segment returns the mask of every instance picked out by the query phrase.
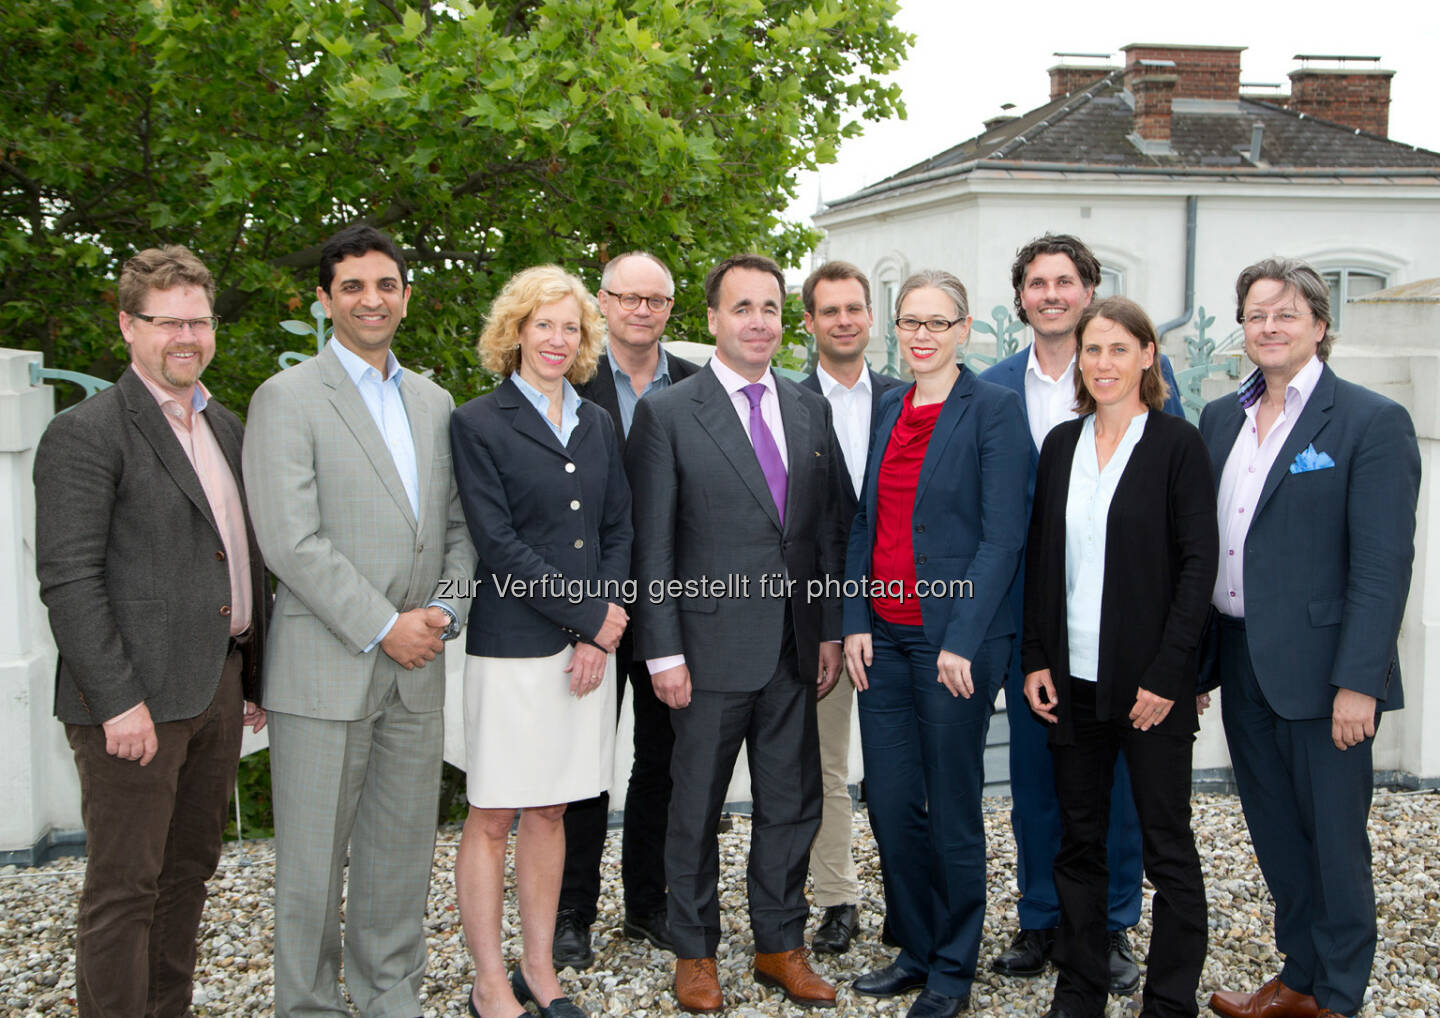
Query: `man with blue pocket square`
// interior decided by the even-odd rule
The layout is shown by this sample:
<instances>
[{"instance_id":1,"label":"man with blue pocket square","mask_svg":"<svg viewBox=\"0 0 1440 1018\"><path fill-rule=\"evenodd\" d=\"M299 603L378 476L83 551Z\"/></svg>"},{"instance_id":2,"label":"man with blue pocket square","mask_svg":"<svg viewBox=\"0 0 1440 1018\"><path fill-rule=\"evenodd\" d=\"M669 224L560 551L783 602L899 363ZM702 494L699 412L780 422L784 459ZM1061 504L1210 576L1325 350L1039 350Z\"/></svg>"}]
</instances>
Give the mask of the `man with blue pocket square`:
<instances>
[{"instance_id":1,"label":"man with blue pocket square","mask_svg":"<svg viewBox=\"0 0 1440 1018\"><path fill-rule=\"evenodd\" d=\"M1208 404L1199 420L1218 483L1220 567L1212 602L1216 612L1208 642L1234 773L1260 867L1275 902L1276 945L1286 961L1279 974L1253 993L1218 991L1209 1000L1212 1010L1229 1018L1343 1017L1356 1015L1363 1002L1376 944L1375 902L1366 824L1373 786L1372 741L1383 712L1404 706L1396 644L1410 582L1420 465L1414 428L1403 406L1339 377L1325 364L1333 340L1328 287L1314 269L1299 260L1270 258L1244 269L1237 282L1237 318L1244 328L1246 353L1258 368L1236 393Z\"/></svg>"}]
</instances>

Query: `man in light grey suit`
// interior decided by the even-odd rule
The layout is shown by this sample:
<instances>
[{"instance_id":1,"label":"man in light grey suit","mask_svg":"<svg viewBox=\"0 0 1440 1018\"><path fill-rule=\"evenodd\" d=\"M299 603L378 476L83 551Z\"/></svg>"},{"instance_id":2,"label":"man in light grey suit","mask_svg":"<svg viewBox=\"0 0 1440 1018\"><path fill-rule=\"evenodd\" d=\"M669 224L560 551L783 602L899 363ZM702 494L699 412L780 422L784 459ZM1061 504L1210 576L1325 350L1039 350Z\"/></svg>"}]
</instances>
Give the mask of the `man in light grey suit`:
<instances>
[{"instance_id":1,"label":"man in light grey suit","mask_svg":"<svg viewBox=\"0 0 1440 1018\"><path fill-rule=\"evenodd\" d=\"M422 1013L418 998L425 962L423 924L433 852L443 740L444 662L442 641L457 635L475 559L452 474L448 425L454 402L446 391L399 365L389 347L410 298L403 259L391 238L367 226L351 226L334 235L322 250L318 295L334 324L334 337L318 356L268 379L252 398L243 468L259 542L279 583L265 675L276 830L275 1005L281 1018L348 1014L338 983L341 955L339 915L343 869L349 856L345 981L351 999L365 1018L401 1018Z\"/></svg>"}]
</instances>

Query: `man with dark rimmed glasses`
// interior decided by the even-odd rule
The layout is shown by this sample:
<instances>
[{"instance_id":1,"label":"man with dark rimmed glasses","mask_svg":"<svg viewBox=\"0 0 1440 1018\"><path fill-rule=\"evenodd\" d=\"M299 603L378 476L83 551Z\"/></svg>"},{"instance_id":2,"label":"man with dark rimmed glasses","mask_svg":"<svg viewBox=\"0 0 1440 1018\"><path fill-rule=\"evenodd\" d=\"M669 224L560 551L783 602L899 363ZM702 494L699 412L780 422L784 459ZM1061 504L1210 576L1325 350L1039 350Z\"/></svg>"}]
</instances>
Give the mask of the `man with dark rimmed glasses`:
<instances>
[{"instance_id":1,"label":"man with dark rimmed glasses","mask_svg":"<svg viewBox=\"0 0 1440 1018\"><path fill-rule=\"evenodd\" d=\"M644 661L635 659L632 634L627 630L616 653L621 683L631 682L633 713L633 764L625 801L622 843L622 873L625 907L624 934L670 951L664 868L665 835L671 788L670 758L674 740L668 708L656 698ZM674 283L668 268L651 253L638 251L621 254L605 263L597 298L607 323L607 346L592 380L576 388L580 395L597 403L612 415L623 450L638 401L694 373L695 365L666 353L660 344L673 306ZM554 965L584 969L593 964L590 930L597 916L601 865L609 808L608 792L568 805L564 820L567 851L553 947ZM623 704L623 687L616 698L617 708Z\"/></svg>"}]
</instances>

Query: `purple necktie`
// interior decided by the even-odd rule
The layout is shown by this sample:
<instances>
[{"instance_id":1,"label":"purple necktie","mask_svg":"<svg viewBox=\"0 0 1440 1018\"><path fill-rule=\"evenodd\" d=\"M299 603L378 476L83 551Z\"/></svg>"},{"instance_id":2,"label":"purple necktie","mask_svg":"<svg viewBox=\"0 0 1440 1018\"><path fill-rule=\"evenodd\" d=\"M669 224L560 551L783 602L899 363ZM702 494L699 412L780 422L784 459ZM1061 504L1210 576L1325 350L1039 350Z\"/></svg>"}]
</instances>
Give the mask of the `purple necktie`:
<instances>
[{"instance_id":1,"label":"purple necktie","mask_svg":"<svg viewBox=\"0 0 1440 1018\"><path fill-rule=\"evenodd\" d=\"M749 432L756 456L776 505L780 520L783 526L788 482L786 469L775 439L761 412L761 400L766 388L761 382L744 386L741 390L750 402Z\"/></svg>"}]
</instances>

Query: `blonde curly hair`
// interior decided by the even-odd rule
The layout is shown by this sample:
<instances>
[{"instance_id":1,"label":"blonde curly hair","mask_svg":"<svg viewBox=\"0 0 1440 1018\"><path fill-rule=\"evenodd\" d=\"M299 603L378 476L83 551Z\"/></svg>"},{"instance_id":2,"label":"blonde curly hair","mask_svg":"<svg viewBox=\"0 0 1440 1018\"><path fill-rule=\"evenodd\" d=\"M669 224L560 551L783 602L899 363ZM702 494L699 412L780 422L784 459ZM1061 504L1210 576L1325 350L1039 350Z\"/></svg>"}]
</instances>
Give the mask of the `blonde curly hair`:
<instances>
[{"instance_id":1,"label":"blonde curly hair","mask_svg":"<svg viewBox=\"0 0 1440 1018\"><path fill-rule=\"evenodd\" d=\"M594 375L603 344L600 315L596 301L577 277L552 264L532 267L518 272L507 281L492 303L486 323L477 343L477 352L483 366L492 373L507 376L518 370L520 363L519 334L526 321L538 308L572 296L580 308L581 337L576 357L566 376L572 385L580 385Z\"/></svg>"}]
</instances>

